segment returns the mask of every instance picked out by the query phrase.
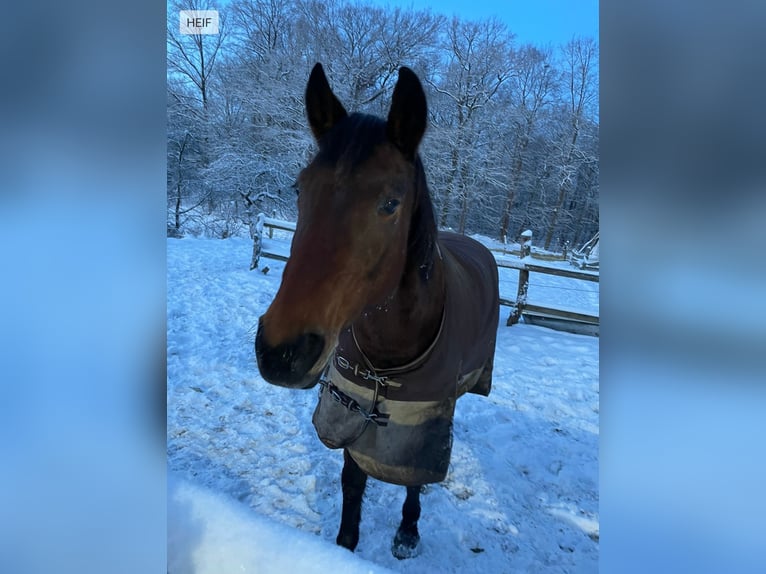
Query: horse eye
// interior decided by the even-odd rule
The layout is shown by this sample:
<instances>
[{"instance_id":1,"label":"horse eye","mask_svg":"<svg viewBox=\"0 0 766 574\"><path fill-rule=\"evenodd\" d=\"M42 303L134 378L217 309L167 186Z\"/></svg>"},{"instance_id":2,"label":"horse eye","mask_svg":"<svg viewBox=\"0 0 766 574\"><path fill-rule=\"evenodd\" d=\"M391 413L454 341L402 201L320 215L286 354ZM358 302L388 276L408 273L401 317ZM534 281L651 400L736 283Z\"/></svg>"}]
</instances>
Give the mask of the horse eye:
<instances>
[{"instance_id":1,"label":"horse eye","mask_svg":"<svg viewBox=\"0 0 766 574\"><path fill-rule=\"evenodd\" d=\"M393 215L400 204L400 201L397 199L389 199L379 210L382 214L389 215Z\"/></svg>"}]
</instances>

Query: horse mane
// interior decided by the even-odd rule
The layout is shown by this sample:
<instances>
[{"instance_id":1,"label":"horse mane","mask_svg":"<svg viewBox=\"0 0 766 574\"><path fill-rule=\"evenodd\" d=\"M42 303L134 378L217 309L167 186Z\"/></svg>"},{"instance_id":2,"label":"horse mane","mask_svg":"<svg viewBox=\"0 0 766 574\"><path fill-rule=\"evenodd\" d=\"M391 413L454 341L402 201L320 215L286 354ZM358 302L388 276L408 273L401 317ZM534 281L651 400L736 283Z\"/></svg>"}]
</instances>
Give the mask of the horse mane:
<instances>
[{"instance_id":1,"label":"horse mane","mask_svg":"<svg viewBox=\"0 0 766 574\"><path fill-rule=\"evenodd\" d=\"M410 225L410 234L408 240L408 251L412 259L419 267L420 277L424 282L428 280L433 266L434 248L438 233L431 199L422 162L419 154L417 154L415 160L416 179L415 188L416 195Z\"/></svg>"},{"instance_id":2,"label":"horse mane","mask_svg":"<svg viewBox=\"0 0 766 574\"><path fill-rule=\"evenodd\" d=\"M356 168L370 157L377 146L387 140L386 122L380 118L369 114L355 113L346 117L320 138L317 161L333 165L340 165L349 170ZM414 189L415 195L409 230L407 268L413 265L418 267L420 277L424 282L429 279L433 264L434 248L437 236L437 227L424 169L419 153L414 159L415 175Z\"/></svg>"}]
</instances>

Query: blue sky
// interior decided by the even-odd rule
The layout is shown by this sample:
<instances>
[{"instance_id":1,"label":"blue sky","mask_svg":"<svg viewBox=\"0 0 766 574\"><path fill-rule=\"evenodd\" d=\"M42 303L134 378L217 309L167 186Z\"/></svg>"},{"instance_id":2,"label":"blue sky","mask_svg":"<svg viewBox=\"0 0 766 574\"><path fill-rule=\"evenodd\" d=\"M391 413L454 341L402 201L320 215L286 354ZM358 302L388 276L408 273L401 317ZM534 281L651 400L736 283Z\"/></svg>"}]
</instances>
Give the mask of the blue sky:
<instances>
[{"instance_id":1,"label":"blue sky","mask_svg":"<svg viewBox=\"0 0 766 574\"><path fill-rule=\"evenodd\" d=\"M557 45L566 43L572 36L577 35L598 39L599 27L599 0L359 0L383 6L400 6L405 8L426 9L449 16L456 15L464 19L481 19L494 15L501 19L517 37L519 44L530 43L540 46L548 44ZM218 0L222 4L227 4L229 0Z\"/></svg>"},{"instance_id":2,"label":"blue sky","mask_svg":"<svg viewBox=\"0 0 766 574\"><path fill-rule=\"evenodd\" d=\"M598 39L599 20L598 15L599 0L372 0L374 4L408 7L417 9L430 8L433 12L442 13L450 16L455 14L464 19L479 19L494 15L506 23L511 31L515 33L520 43L532 43L538 45L551 44L555 45L565 43L574 35L588 36Z\"/></svg>"}]
</instances>

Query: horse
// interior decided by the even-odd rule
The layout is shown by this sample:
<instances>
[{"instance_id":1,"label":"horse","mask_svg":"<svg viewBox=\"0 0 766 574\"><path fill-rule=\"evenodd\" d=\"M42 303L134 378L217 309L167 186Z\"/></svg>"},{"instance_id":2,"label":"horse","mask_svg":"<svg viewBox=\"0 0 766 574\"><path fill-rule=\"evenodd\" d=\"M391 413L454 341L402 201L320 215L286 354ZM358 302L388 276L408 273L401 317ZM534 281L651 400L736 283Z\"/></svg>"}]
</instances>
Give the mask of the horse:
<instances>
[{"instance_id":1,"label":"horse","mask_svg":"<svg viewBox=\"0 0 766 574\"><path fill-rule=\"evenodd\" d=\"M348 114L330 87L321 64L314 65L305 90L306 115L319 151L296 178L298 216L290 253L277 294L265 314L259 318L254 349L260 374L269 383L293 389L309 389L320 383L319 399L312 420L320 440L330 448L343 448L341 524L335 542L353 552L358 544L363 494L368 477L407 487L402 519L392 542L392 553L401 560L418 553L421 486L445 479L450 461L455 400L467 392L488 396L490 391L499 311L497 266L491 253L480 243L465 236L438 231L423 165L418 150L427 125L427 99L417 75L407 67L400 67L387 119L360 113Z\"/></svg>"}]
</instances>

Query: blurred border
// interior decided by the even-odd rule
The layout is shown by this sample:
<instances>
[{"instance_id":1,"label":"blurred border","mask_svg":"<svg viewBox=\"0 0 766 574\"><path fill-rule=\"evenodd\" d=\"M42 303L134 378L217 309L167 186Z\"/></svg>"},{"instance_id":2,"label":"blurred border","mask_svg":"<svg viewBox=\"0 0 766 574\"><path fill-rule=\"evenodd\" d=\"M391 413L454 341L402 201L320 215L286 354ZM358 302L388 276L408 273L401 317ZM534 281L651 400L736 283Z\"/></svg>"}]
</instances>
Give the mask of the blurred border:
<instances>
[{"instance_id":1,"label":"blurred border","mask_svg":"<svg viewBox=\"0 0 766 574\"><path fill-rule=\"evenodd\" d=\"M765 572L759 519L766 511L760 489L766 482L762 452L766 426L764 216L766 212L763 96L766 6L757 1L625 3L603 0L601 10L602 351L601 564L602 572ZM0 508L4 509L0 571L147 572L165 569L164 379L165 199L165 5L145 0L128 3L79 1L64 3L18 3L4 9L9 25L0 39L6 57L0 139L0 242L3 260L1 362L4 394L0 409L4 464L0 476Z\"/></svg>"},{"instance_id":2,"label":"blurred border","mask_svg":"<svg viewBox=\"0 0 766 574\"><path fill-rule=\"evenodd\" d=\"M3 6L4 29L0 39L4 61L0 108L0 246L3 264L0 369L3 392L0 402L0 432L2 436L0 572L164 572L165 568L165 49L166 14L163 3L143 0L125 3L77 0L65 2L19 2Z\"/></svg>"},{"instance_id":3,"label":"blurred border","mask_svg":"<svg viewBox=\"0 0 766 574\"><path fill-rule=\"evenodd\" d=\"M766 427L766 302L766 225L766 120L763 108L766 5L758 2L619 2L606 0L601 3L601 236L602 240L601 339L601 568L603 572L766 572L759 520L766 510L759 486L766 483L762 453Z\"/></svg>"}]
</instances>

